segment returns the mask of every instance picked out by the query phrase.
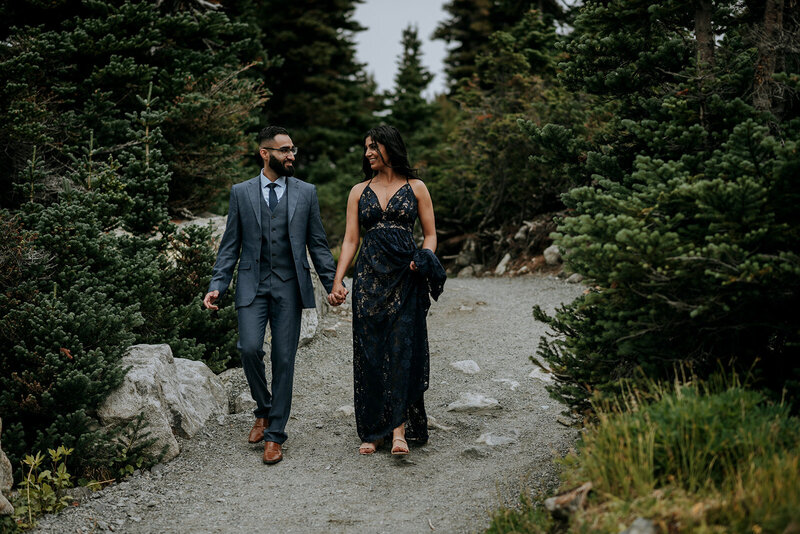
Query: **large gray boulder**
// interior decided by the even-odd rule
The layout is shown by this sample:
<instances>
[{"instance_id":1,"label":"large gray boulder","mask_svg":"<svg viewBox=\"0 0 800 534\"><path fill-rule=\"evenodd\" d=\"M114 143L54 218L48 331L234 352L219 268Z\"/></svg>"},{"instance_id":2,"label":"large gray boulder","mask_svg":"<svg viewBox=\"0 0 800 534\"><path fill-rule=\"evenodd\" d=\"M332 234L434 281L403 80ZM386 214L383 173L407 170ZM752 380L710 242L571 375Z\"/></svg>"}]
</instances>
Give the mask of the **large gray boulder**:
<instances>
[{"instance_id":1,"label":"large gray boulder","mask_svg":"<svg viewBox=\"0 0 800 534\"><path fill-rule=\"evenodd\" d=\"M173 357L170 347L165 345L138 345L130 347L122 359L123 367L129 368L122 385L105 400L98 410L98 415L102 423L108 426L128 423L143 412L152 438L157 439L150 451L156 453L166 446L165 461L174 458L181 451L176 436L191 438L201 429L210 418L228 413L228 402L224 387L214 374L203 363Z\"/></svg>"},{"instance_id":2,"label":"large gray boulder","mask_svg":"<svg viewBox=\"0 0 800 534\"><path fill-rule=\"evenodd\" d=\"M13 513L14 509L6 497L10 492L13 484L12 467L10 462L2 450L2 419L0 419L0 515L9 515Z\"/></svg>"}]
</instances>

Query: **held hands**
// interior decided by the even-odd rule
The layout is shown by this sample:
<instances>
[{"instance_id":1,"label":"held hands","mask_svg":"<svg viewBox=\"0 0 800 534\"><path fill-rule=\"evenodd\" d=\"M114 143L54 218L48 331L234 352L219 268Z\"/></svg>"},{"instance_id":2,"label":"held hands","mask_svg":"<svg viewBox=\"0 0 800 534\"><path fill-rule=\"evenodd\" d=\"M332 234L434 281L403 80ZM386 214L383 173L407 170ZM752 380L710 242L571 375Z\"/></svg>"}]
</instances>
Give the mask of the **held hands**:
<instances>
[{"instance_id":1,"label":"held hands","mask_svg":"<svg viewBox=\"0 0 800 534\"><path fill-rule=\"evenodd\" d=\"M346 299L347 293L348 295L348 290L343 286L341 282L334 281L333 290L328 296L328 301L331 306L338 306L342 304Z\"/></svg>"},{"instance_id":2,"label":"held hands","mask_svg":"<svg viewBox=\"0 0 800 534\"><path fill-rule=\"evenodd\" d=\"M219 307L213 303L219 298L219 291L215 290L206 294L203 301L204 306L208 309L213 310L218 310Z\"/></svg>"}]
</instances>

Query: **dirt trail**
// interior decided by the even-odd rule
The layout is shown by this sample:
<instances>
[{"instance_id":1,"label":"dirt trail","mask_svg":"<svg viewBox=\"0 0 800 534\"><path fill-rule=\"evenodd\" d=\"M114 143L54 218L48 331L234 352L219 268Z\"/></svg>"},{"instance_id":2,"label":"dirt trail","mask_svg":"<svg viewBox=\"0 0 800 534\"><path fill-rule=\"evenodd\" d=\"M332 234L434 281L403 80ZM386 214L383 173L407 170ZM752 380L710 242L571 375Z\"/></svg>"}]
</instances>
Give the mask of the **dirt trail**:
<instances>
[{"instance_id":1,"label":"dirt trail","mask_svg":"<svg viewBox=\"0 0 800 534\"><path fill-rule=\"evenodd\" d=\"M479 532L488 525L488 512L502 502L515 502L523 486L547 490L558 483L553 458L562 455L573 445L576 433L555 421L563 408L548 396L542 381L528 376L534 368L529 360L546 328L531 317L531 307L537 303L549 311L577 296L582 288L548 276L510 278L450 279L430 314L431 384L426 397L426 409L440 427L432 429L429 445L412 449L406 460L395 459L384 446L373 456L358 456L354 417L338 408L352 405L352 359L350 323L345 318L329 313L321 327L336 329L318 337L298 352L292 412L283 462L270 467L261 464L262 447L245 443L253 416L239 413L211 423L192 440L181 442L183 453L173 461L142 473L92 496L80 506L41 520L40 532L95 532L109 530L134 533L177 532L384 532L388 533ZM476 414L446 410L463 393L481 394L498 400L501 408ZM481 371L470 376L450 365L461 360L475 360ZM482 436L492 443L512 442L494 446L476 441Z\"/></svg>"}]
</instances>

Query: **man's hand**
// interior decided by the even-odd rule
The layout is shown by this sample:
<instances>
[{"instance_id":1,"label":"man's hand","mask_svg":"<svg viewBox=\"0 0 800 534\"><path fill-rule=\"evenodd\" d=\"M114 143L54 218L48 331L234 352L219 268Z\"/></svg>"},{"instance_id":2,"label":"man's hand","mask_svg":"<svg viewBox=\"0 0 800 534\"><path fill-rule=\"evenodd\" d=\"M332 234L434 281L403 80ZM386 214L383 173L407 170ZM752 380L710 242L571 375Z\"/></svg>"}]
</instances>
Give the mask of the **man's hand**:
<instances>
[{"instance_id":1,"label":"man's hand","mask_svg":"<svg viewBox=\"0 0 800 534\"><path fill-rule=\"evenodd\" d=\"M207 309L213 310L217 310L220 308L213 303L219 298L219 291L215 290L206 294L204 298L203 303Z\"/></svg>"},{"instance_id":2,"label":"man's hand","mask_svg":"<svg viewBox=\"0 0 800 534\"><path fill-rule=\"evenodd\" d=\"M345 302L348 291L342 284L341 282L334 281L332 292L328 296L328 301L331 306L336 306L340 305Z\"/></svg>"}]
</instances>

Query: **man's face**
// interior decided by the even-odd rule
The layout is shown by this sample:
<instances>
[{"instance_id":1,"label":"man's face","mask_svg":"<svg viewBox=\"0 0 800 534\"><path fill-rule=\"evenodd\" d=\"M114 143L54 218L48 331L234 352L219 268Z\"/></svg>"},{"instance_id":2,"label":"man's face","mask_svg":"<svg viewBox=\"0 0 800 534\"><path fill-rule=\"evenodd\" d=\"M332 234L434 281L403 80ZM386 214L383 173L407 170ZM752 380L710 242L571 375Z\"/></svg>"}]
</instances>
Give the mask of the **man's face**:
<instances>
[{"instance_id":1,"label":"man's face","mask_svg":"<svg viewBox=\"0 0 800 534\"><path fill-rule=\"evenodd\" d=\"M268 167L274 171L279 176L293 176L294 172L294 168L293 164L295 157L291 150L294 146L291 139L288 135L280 134L274 138L264 142L260 150L262 157L266 159Z\"/></svg>"}]
</instances>

